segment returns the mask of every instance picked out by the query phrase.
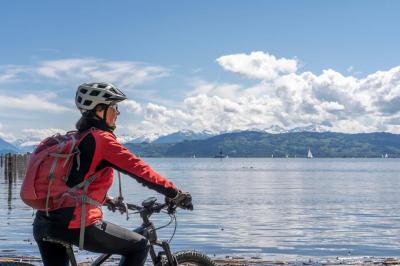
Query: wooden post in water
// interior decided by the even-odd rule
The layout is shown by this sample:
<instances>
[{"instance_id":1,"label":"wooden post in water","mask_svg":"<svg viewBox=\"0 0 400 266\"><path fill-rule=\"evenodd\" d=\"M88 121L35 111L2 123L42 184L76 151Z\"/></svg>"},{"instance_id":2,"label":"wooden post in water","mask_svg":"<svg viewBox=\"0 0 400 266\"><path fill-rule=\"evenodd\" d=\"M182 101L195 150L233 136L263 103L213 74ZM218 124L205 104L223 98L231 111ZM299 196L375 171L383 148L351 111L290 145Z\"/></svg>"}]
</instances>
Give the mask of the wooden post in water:
<instances>
[{"instance_id":1,"label":"wooden post in water","mask_svg":"<svg viewBox=\"0 0 400 266\"><path fill-rule=\"evenodd\" d=\"M13 183L16 179L18 166L17 155L18 154L13 154L12 159L12 166L11 179Z\"/></svg>"},{"instance_id":2,"label":"wooden post in water","mask_svg":"<svg viewBox=\"0 0 400 266\"><path fill-rule=\"evenodd\" d=\"M4 178L7 179L8 167L8 154L5 154L4 157Z\"/></svg>"},{"instance_id":3,"label":"wooden post in water","mask_svg":"<svg viewBox=\"0 0 400 266\"><path fill-rule=\"evenodd\" d=\"M5 156L7 156L6 159L6 164L5 175L6 179L10 179L10 178L12 175L12 169L13 171L12 162L12 156L10 153Z\"/></svg>"},{"instance_id":4,"label":"wooden post in water","mask_svg":"<svg viewBox=\"0 0 400 266\"><path fill-rule=\"evenodd\" d=\"M25 178L24 177L26 171L27 163L27 154L20 154L18 155L17 156L17 165L16 163L17 174L16 178L19 179Z\"/></svg>"},{"instance_id":5,"label":"wooden post in water","mask_svg":"<svg viewBox=\"0 0 400 266\"><path fill-rule=\"evenodd\" d=\"M9 153L8 155L7 153L7 161L6 159L7 170L5 174L7 182L8 182L8 210L10 210L11 212L12 206L12 189L13 177L12 179L13 171L13 155Z\"/></svg>"}]
</instances>

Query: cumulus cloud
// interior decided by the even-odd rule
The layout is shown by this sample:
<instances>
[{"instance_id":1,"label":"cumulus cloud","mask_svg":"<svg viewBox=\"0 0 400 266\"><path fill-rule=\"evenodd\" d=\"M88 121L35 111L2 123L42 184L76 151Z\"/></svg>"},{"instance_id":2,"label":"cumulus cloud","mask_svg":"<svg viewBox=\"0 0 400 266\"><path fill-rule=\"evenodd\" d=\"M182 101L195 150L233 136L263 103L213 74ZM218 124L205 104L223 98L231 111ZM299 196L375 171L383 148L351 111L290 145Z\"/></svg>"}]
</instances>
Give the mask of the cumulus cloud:
<instances>
[{"instance_id":1,"label":"cumulus cloud","mask_svg":"<svg viewBox=\"0 0 400 266\"><path fill-rule=\"evenodd\" d=\"M120 103L120 105L127 107L127 109L131 112L138 114L140 114L141 113L143 109L140 103L137 102L133 100L126 100Z\"/></svg>"},{"instance_id":2,"label":"cumulus cloud","mask_svg":"<svg viewBox=\"0 0 400 266\"><path fill-rule=\"evenodd\" d=\"M297 68L297 59L292 59L280 58L278 59L274 56L260 51L256 51L249 54L239 54L227 55L219 57L217 61L224 69L232 72L242 74L250 78L260 79L265 80L270 80L284 74L292 73L296 72Z\"/></svg>"},{"instance_id":3,"label":"cumulus cloud","mask_svg":"<svg viewBox=\"0 0 400 266\"><path fill-rule=\"evenodd\" d=\"M384 71L378 71L364 77L357 77L330 69L323 70L320 74L299 71L296 59L278 58L265 52L253 52L249 54L238 54L221 56L217 60L223 69L257 80L256 84L249 85L224 82L220 83L201 80L192 80L190 91L186 92L184 101L166 105L152 102L146 103L130 100L124 101L121 105L125 111L136 113L135 118L127 118L124 127L119 127L128 140L131 136L145 135L153 137L185 129L197 131L209 130L216 133L226 131L252 129L256 128L261 129L277 126L288 129L316 124L320 129L332 131L353 133L358 132L387 131L400 134L400 66ZM159 67L145 66L131 62L108 62L97 59L73 59L42 62L39 68L35 68L37 74L50 79L61 80L76 77L108 77L110 81L122 80L127 76L125 82L132 82L130 78L143 82L168 74L168 70ZM0 94L0 108L20 106L19 109L40 108L51 111L65 111L65 107L52 104L51 100L28 94L20 99ZM128 76L137 67L144 71ZM135 119L134 123L129 124L129 119Z\"/></svg>"},{"instance_id":4,"label":"cumulus cloud","mask_svg":"<svg viewBox=\"0 0 400 266\"><path fill-rule=\"evenodd\" d=\"M189 93L188 92L188 96L192 96L199 95L203 94L214 95L224 98L235 98L237 97L237 93L239 93L242 88L242 86L238 84L222 83L223 84L216 83L212 83L202 80L194 80L193 83L194 90Z\"/></svg>"},{"instance_id":5,"label":"cumulus cloud","mask_svg":"<svg viewBox=\"0 0 400 266\"><path fill-rule=\"evenodd\" d=\"M379 71L362 78L342 74L332 69L323 70L319 75L309 72L297 73L296 60L278 59L266 53L258 52L247 54L221 56L217 60L223 68L248 77L260 79L259 83L248 87L240 84L216 83L196 80L193 84L194 88L187 96L179 108L170 107L149 103L144 109L143 122L135 128L143 131L145 127L151 132L160 132L167 133L188 128L196 131L207 130L215 132L243 129L263 129L275 125L288 129L307 126L313 124L324 130L352 133L360 132L389 131L395 133L400 133L400 67L395 67L386 71Z\"/></svg>"}]
</instances>

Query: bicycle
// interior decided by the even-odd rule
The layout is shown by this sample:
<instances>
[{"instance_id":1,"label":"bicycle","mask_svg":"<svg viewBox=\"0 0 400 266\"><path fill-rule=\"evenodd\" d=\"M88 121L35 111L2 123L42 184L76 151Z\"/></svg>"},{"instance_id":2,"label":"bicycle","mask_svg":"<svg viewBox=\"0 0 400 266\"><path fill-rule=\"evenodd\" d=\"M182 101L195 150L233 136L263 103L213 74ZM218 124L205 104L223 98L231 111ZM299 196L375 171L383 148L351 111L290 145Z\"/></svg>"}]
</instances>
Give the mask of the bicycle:
<instances>
[{"instance_id":1,"label":"bicycle","mask_svg":"<svg viewBox=\"0 0 400 266\"><path fill-rule=\"evenodd\" d=\"M209 257L204 254L194 250L179 251L172 254L169 243L175 235L176 227L176 207L170 202L162 203L157 203L157 198L151 197L143 201L141 206L128 203L122 203L115 207L117 211L128 214L128 210L135 211L133 212L139 214L143 221L142 225L134 230L134 232L141 234L147 238L150 244L150 257L154 266L165 266L188 265L211 266L217 266ZM155 213L159 213L161 212L168 214L171 218L170 222L166 225L156 228L150 219L150 216ZM157 230L165 227L171 224L175 220L175 229L169 241L162 240L158 240ZM46 238L45 241L53 242L61 244L66 247L71 266L77 266L76 258L73 252L71 244L56 239ZM90 266L100 266L113 254L101 254ZM20 262L7 262L3 263L0 263L0 266L27 266L31 264ZM161 251L156 254L155 246L161 247Z\"/></svg>"}]
</instances>

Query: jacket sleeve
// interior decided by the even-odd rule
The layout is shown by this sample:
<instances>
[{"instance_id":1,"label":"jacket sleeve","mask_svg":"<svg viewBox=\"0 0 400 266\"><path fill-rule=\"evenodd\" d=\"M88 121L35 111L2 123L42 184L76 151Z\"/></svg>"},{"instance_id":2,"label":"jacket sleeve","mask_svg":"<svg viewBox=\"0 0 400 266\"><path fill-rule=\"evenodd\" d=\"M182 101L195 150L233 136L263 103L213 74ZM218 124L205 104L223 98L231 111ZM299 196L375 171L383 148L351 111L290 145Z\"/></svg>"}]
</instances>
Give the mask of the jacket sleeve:
<instances>
[{"instance_id":1,"label":"jacket sleeve","mask_svg":"<svg viewBox=\"0 0 400 266\"><path fill-rule=\"evenodd\" d=\"M100 149L102 159L108 162L111 166L119 171L132 177L145 186L158 192L168 197L172 198L176 196L178 191L174 184L159 174L143 161L130 152L128 149L118 142L116 138L112 133L102 132L96 142L101 142Z\"/></svg>"}]
</instances>

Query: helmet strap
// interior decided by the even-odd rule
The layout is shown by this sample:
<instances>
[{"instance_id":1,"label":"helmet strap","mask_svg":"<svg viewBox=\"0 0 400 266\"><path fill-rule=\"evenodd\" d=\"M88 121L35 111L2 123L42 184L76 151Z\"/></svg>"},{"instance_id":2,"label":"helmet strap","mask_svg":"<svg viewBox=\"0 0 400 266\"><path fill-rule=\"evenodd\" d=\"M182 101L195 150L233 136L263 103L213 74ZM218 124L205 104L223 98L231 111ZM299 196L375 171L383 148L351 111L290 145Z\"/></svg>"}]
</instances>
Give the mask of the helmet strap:
<instances>
[{"instance_id":1,"label":"helmet strap","mask_svg":"<svg viewBox=\"0 0 400 266\"><path fill-rule=\"evenodd\" d=\"M103 114L103 118L101 118L105 121L103 122L108 122L106 121L107 113L109 107L108 104L104 110Z\"/></svg>"}]
</instances>

